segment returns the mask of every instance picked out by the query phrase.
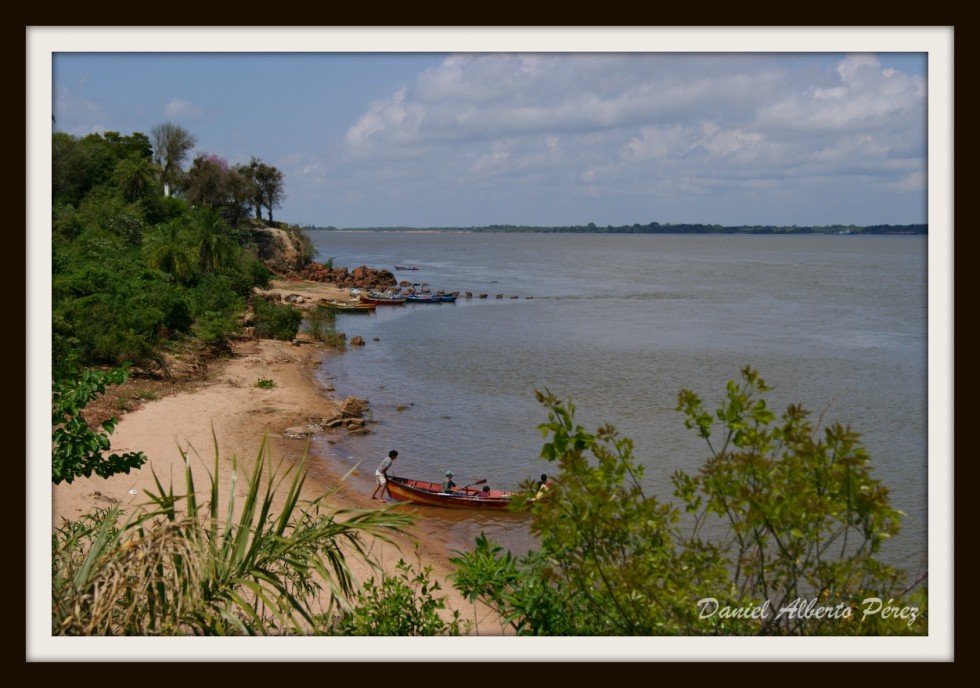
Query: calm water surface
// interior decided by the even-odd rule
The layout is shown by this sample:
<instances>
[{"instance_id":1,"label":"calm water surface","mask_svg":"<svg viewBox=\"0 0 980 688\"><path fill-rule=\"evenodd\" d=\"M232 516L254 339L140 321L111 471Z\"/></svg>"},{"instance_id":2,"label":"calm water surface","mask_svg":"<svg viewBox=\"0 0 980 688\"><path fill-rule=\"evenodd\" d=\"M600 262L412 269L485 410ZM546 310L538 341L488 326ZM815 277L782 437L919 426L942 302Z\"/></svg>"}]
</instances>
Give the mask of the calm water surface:
<instances>
[{"instance_id":1,"label":"calm water surface","mask_svg":"<svg viewBox=\"0 0 980 688\"><path fill-rule=\"evenodd\" d=\"M828 422L839 421L860 432L873 461L874 474L891 489L893 505L908 514L900 536L889 544L884 557L916 574L927 569L927 239L923 237L800 236L668 236L363 232L310 232L320 260L351 268L361 265L392 270L398 278L427 284L430 288L474 293L453 303L379 307L374 315L338 315L337 329L368 343L325 359L320 382L334 385L337 395L369 399L372 434L360 438L318 437L313 450L337 469L359 464L357 479L369 493L375 467L392 447L400 451L395 474L437 481L451 468L460 484L487 478L493 488L509 489L552 468L538 456L544 438L536 427L547 420L546 410L535 400L535 390L547 389L576 406L578 422L591 431L607 421L635 442L634 454L645 466L648 491L675 502L669 476L678 468L694 473L708 455L706 445L683 426L683 416L675 410L678 390L693 389L711 409L722 399L725 383L751 364L774 389L766 396L775 411L799 402ZM429 535L453 548L467 548L481 530L517 552L533 545L524 515L420 509ZM395 271L394 265L418 265L418 271Z\"/></svg>"}]
</instances>

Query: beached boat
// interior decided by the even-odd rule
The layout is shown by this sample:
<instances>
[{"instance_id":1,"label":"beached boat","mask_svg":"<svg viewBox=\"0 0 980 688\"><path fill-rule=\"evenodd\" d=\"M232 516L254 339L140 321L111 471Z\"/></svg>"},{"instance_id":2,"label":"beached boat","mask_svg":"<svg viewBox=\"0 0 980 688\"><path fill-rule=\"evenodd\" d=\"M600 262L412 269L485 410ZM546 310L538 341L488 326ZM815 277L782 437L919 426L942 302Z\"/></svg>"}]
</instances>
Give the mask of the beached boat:
<instances>
[{"instance_id":1,"label":"beached boat","mask_svg":"<svg viewBox=\"0 0 980 688\"><path fill-rule=\"evenodd\" d=\"M320 305L333 311L345 313L359 313L363 314L375 312L376 308L376 304L359 302L346 302L324 299L320 299Z\"/></svg>"},{"instance_id":2,"label":"beached boat","mask_svg":"<svg viewBox=\"0 0 980 688\"><path fill-rule=\"evenodd\" d=\"M394 295L377 293L378 292L370 292L367 294L361 294L359 298L362 303L378 305L403 305L406 301L406 297Z\"/></svg>"},{"instance_id":3,"label":"beached boat","mask_svg":"<svg viewBox=\"0 0 980 688\"><path fill-rule=\"evenodd\" d=\"M414 265L408 266L399 265L395 265L394 268L397 270L418 270L419 268Z\"/></svg>"},{"instance_id":4,"label":"beached boat","mask_svg":"<svg viewBox=\"0 0 980 688\"><path fill-rule=\"evenodd\" d=\"M469 509L506 509L512 501L513 493L495 490L485 491L476 485L482 484L483 481L457 489L450 493L442 492L442 484L418 480L388 476L388 492L394 499L433 506Z\"/></svg>"}]
</instances>

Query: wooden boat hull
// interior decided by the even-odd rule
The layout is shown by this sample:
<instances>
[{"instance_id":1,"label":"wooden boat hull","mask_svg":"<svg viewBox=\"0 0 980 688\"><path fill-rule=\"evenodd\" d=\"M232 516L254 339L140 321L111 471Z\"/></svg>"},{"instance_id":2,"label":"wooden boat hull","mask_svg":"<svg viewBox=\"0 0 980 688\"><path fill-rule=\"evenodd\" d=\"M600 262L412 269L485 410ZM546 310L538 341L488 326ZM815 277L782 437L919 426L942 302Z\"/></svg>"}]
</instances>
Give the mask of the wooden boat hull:
<instances>
[{"instance_id":1,"label":"wooden boat hull","mask_svg":"<svg viewBox=\"0 0 980 688\"><path fill-rule=\"evenodd\" d=\"M462 488L450 494L441 491L441 484L389 476L388 481L388 492L394 499L427 505L463 509L507 509L512 500L512 493L492 490L485 494L479 487L470 487Z\"/></svg>"},{"instance_id":2,"label":"wooden boat hull","mask_svg":"<svg viewBox=\"0 0 980 688\"><path fill-rule=\"evenodd\" d=\"M408 303L452 303L456 301L457 295L456 293L448 294L438 294L427 293L423 294L407 294L405 297Z\"/></svg>"},{"instance_id":3,"label":"wooden boat hull","mask_svg":"<svg viewBox=\"0 0 980 688\"><path fill-rule=\"evenodd\" d=\"M346 302L330 301L322 298L319 304L323 307L337 312L350 313L369 313L374 312L376 308L375 304L359 302Z\"/></svg>"},{"instance_id":4,"label":"wooden boat hull","mask_svg":"<svg viewBox=\"0 0 980 688\"><path fill-rule=\"evenodd\" d=\"M378 295L370 294L367 295L361 294L359 298L362 303L378 305L403 305L406 301L405 297L383 297Z\"/></svg>"}]
</instances>

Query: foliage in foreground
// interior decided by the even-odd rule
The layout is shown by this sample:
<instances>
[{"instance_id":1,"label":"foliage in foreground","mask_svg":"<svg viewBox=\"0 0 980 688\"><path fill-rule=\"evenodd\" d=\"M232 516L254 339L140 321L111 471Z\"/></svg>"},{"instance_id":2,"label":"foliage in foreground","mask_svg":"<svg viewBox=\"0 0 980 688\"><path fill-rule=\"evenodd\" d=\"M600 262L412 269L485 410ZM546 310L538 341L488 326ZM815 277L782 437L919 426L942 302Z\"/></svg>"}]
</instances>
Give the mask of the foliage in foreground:
<instances>
[{"instance_id":1,"label":"foliage in foreground","mask_svg":"<svg viewBox=\"0 0 980 688\"><path fill-rule=\"evenodd\" d=\"M52 392L52 480L56 485L63 481L71 484L76 477L89 477L93 472L104 479L118 473L126 473L143 465L148 458L141 452L129 452L122 454L103 454L111 449L109 437L115 427L118 419L112 418L102 423L100 430L94 430L82 416L82 411L87 404L105 393L107 386L122 384L128 377L128 368L125 366L106 371L88 370L54 381Z\"/></svg>"},{"instance_id":2,"label":"foliage in foreground","mask_svg":"<svg viewBox=\"0 0 980 688\"><path fill-rule=\"evenodd\" d=\"M561 469L547 502L532 503L520 497L514 508L529 508L540 548L518 558L481 536L474 550L455 557L454 586L471 599L480 599L498 611L520 635L874 635L927 634L926 589L906 585L904 573L877 560L882 542L898 533L901 513L890 506L887 489L871 476L870 460L856 433L838 424L820 430L809 423L807 410L792 404L778 420L761 395L769 388L753 369L743 368L740 382L729 381L725 400L713 415L705 411L700 397L687 389L678 393L678 408L686 417L685 424L706 441L712 455L694 477L678 470L672 480L684 510L643 493L643 466L634 461L632 441L607 424L592 435L575 423L574 408L543 392L537 398L548 408L549 421L539 427L548 440L540 455ZM715 421L722 423L718 438L712 433Z\"/></svg>"},{"instance_id":3,"label":"foliage in foreground","mask_svg":"<svg viewBox=\"0 0 980 688\"><path fill-rule=\"evenodd\" d=\"M269 465L263 444L242 503L236 503L234 485L238 467L233 465L232 488L223 507L217 486L218 456L217 447L208 503L199 504L187 455L183 454L188 494L179 496L156 480L156 493L147 493L151 501L127 516L114 506L65 523L52 535L52 634L57 635L268 635L321 633L315 617L333 609L348 610L357 586L346 557L355 555L377 569L364 542L365 535L386 539L412 522L411 517L384 510L326 510L323 503L329 494L302 505L298 497L306 476L301 465L281 472ZM273 496L283 487L287 490L281 514L272 514Z\"/></svg>"},{"instance_id":4,"label":"foliage in foreground","mask_svg":"<svg viewBox=\"0 0 980 688\"><path fill-rule=\"evenodd\" d=\"M356 602L351 609L342 612L335 626L337 632L344 635L363 636L459 636L464 627L459 618L459 610L452 610L451 621L444 620L439 611L446 609L446 597L437 595L441 589L439 582L431 580L432 567L420 565L417 570L402 559L397 563L398 575L383 575L379 583L372 579L365 582L362 590L358 592Z\"/></svg>"}]
</instances>

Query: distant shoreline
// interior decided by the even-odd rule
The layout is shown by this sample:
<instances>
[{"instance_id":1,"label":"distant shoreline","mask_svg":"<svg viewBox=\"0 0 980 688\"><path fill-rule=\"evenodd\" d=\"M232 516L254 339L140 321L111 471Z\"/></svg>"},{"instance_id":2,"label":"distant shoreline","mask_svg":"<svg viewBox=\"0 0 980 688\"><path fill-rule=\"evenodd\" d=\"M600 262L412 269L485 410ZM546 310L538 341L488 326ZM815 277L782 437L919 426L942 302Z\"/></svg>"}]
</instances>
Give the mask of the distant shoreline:
<instances>
[{"instance_id":1,"label":"distant shoreline","mask_svg":"<svg viewBox=\"0 0 980 688\"><path fill-rule=\"evenodd\" d=\"M353 228L321 227L309 225L300 227L305 231L344 232L393 232L416 233L540 233L615 234L671 235L764 235L768 236L785 235L790 236L805 235L928 236L928 224L904 225L843 226L839 225L803 227L789 226L730 226L687 224L666 224L653 223L649 225L639 225L615 227L579 226L559 226L553 227L494 225L483 227L367 227Z\"/></svg>"}]
</instances>

